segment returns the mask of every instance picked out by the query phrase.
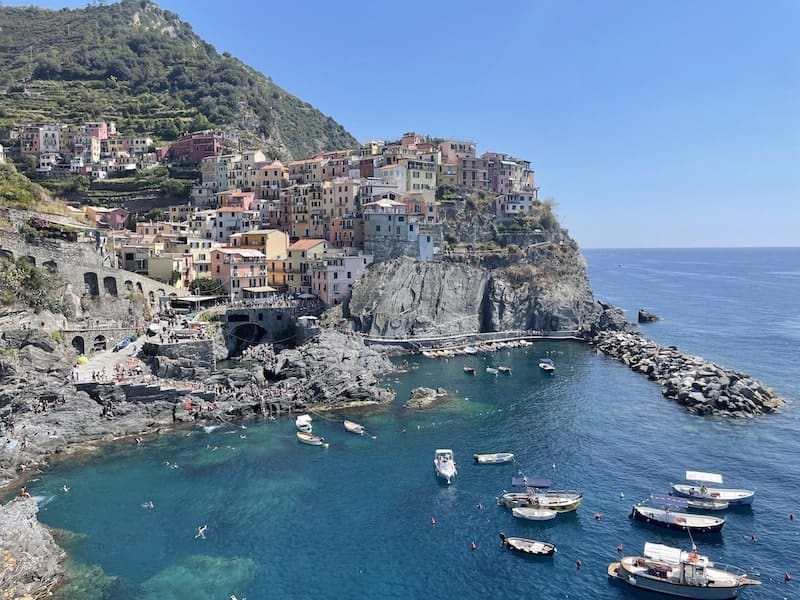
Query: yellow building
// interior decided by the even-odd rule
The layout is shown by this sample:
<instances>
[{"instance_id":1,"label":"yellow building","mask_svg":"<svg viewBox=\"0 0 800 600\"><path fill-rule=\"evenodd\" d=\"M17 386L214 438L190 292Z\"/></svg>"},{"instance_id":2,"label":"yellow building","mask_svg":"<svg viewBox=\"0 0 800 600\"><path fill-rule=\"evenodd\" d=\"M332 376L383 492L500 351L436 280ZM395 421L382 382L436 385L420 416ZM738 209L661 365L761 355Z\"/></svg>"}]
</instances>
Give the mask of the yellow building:
<instances>
[{"instance_id":1,"label":"yellow building","mask_svg":"<svg viewBox=\"0 0 800 600\"><path fill-rule=\"evenodd\" d=\"M287 255L284 254L271 259L267 259L267 263L268 271L267 275L268 279L268 285L277 289L282 288L286 286L286 275L285 271L286 267Z\"/></svg>"},{"instance_id":2,"label":"yellow building","mask_svg":"<svg viewBox=\"0 0 800 600\"><path fill-rule=\"evenodd\" d=\"M257 250L266 256L268 260L286 255L289 244L289 236L285 232L274 229L258 229L231 235L229 244L233 247L251 249Z\"/></svg>"},{"instance_id":3,"label":"yellow building","mask_svg":"<svg viewBox=\"0 0 800 600\"><path fill-rule=\"evenodd\" d=\"M334 217L342 217L346 215L350 215L355 212L356 204L360 188L360 181L349 178L338 178L323 182L322 191L322 214L325 219L329 220Z\"/></svg>"},{"instance_id":4,"label":"yellow building","mask_svg":"<svg viewBox=\"0 0 800 600\"><path fill-rule=\"evenodd\" d=\"M327 249L327 241L323 239L301 239L288 247L285 269L286 284L291 292L310 293L312 288L312 281L310 263L322 257Z\"/></svg>"}]
</instances>

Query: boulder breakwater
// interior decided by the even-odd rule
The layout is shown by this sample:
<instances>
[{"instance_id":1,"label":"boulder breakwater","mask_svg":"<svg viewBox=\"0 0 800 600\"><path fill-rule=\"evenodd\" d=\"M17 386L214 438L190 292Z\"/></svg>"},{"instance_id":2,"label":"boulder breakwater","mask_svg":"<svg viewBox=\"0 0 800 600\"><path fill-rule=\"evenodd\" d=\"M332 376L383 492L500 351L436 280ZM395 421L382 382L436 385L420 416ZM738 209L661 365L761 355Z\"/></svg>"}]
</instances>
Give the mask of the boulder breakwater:
<instances>
[{"instance_id":1,"label":"boulder breakwater","mask_svg":"<svg viewBox=\"0 0 800 600\"><path fill-rule=\"evenodd\" d=\"M771 390L747 374L720 366L701 357L684 355L674 346L661 346L638 333L621 331L601 331L593 339L598 350L621 361L635 371L660 384L663 396L680 404L690 412L700 415L723 415L744 417L773 412L785 402Z\"/></svg>"}]
</instances>

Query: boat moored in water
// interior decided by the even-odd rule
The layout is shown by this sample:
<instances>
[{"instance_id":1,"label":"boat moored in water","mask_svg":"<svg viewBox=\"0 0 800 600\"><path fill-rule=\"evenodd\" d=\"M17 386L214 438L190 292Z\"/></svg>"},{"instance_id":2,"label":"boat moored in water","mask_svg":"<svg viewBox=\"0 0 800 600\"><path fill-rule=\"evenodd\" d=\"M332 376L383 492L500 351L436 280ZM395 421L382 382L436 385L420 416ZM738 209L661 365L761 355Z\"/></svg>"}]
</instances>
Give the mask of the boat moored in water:
<instances>
[{"instance_id":1,"label":"boat moored in water","mask_svg":"<svg viewBox=\"0 0 800 600\"><path fill-rule=\"evenodd\" d=\"M747 586L760 585L760 581L748 578L743 570L725 565L716 565L705 556L697 553L695 547L689 552L660 544L645 543L643 555L623 557L619 562L611 563L608 568L608 576L644 590L685 598L704 600L721 600L738 597L739 593Z\"/></svg>"},{"instance_id":2,"label":"boat moored in water","mask_svg":"<svg viewBox=\"0 0 800 600\"><path fill-rule=\"evenodd\" d=\"M686 480L697 483L679 484L672 484L672 493L678 496L694 499L728 502L729 505L751 505L757 492L754 490L729 488L707 487L706 483L719 484L723 483L722 475L718 474L695 471L686 471L685 476Z\"/></svg>"},{"instance_id":3,"label":"boat moored in water","mask_svg":"<svg viewBox=\"0 0 800 600\"><path fill-rule=\"evenodd\" d=\"M529 506L527 507L516 507L512 508L512 515L515 517L530 520L535 520L539 521L544 520L550 520L556 517L558 513L556 510Z\"/></svg>"},{"instance_id":4,"label":"boat moored in water","mask_svg":"<svg viewBox=\"0 0 800 600\"><path fill-rule=\"evenodd\" d=\"M511 368L506 366L499 366L498 369L499 372L506 374L511 374Z\"/></svg>"},{"instance_id":5,"label":"boat moored in water","mask_svg":"<svg viewBox=\"0 0 800 600\"><path fill-rule=\"evenodd\" d=\"M491 367L487 367L485 371L489 374L497 375L499 371L498 370L497 368Z\"/></svg>"},{"instance_id":6,"label":"boat moored in water","mask_svg":"<svg viewBox=\"0 0 800 600\"><path fill-rule=\"evenodd\" d=\"M498 464L510 462L514 460L514 453L501 452L499 453L494 453L474 454L473 457L478 464Z\"/></svg>"},{"instance_id":7,"label":"boat moored in water","mask_svg":"<svg viewBox=\"0 0 800 600\"><path fill-rule=\"evenodd\" d=\"M453 452L451 449L436 449L434 457L434 465L436 474L450 484L457 473Z\"/></svg>"},{"instance_id":8,"label":"boat moored in water","mask_svg":"<svg viewBox=\"0 0 800 600\"><path fill-rule=\"evenodd\" d=\"M501 532L499 536L502 544L512 550L529 555L540 556L552 556L557 550L556 546L551 543L519 537L507 536Z\"/></svg>"},{"instance_id":9,"label":"boat moored in water","mask_svg":"<svg viewBox=\"0 0 800 600\"><path fill-rule=\"evenodd\" d=\"M345 429L350 432L358 435L362 435L366 432L364 426L358 423L345 419L343 422Z\"/></svg>"},{"instance_id":10,"label":"boat moored in water","mask_svg":"<svg viewBox=\"0 0 800 600\"><path fill-rule=\"evenodd\" d=\"M552 360L548 358L540 358L538 365L540 369L544 372L549 374L553 374L555 370L555 366Z\"/></svg>"},{"instance_id":11,"label":"boat moored in water","mask_svg":"<svg viewBox=\"0 0 800 600\"><path fill-rule=\"evenodd\" d=\"M296 434L298 440L302 443L310 445L318 446L327 445L323 437L309 432L297 431Z\"/></svg>"},{"instance_id":12,"label":"boat moored in water","mask_svg":"<svg viewBox=\"0 0 800 600\"><path fill-rule=\"evenodd\" d=\"M475 374L475 370L474 367L466 366L464 368L463 366L463 370L466 374L470 374L474 375Z\"/></svg>"},{"instance_id":13,"label":"boat moored in water","mask_svg":"<svg viewBox=\"0 0 800 600\"><path fill-rule=\"evenodd\" d=\"M671 510L675 508L686 508L687 504L685 500L679 498L651 496L650 500L644 501L663 504L663 508L648 506L641 503L633 506L629 516L635 520L663 527L694 533L719 533L725 524L725 519L713 516L678 512ZM666 500L659 501L662 497Z\"/></svg>"}]
</instances>

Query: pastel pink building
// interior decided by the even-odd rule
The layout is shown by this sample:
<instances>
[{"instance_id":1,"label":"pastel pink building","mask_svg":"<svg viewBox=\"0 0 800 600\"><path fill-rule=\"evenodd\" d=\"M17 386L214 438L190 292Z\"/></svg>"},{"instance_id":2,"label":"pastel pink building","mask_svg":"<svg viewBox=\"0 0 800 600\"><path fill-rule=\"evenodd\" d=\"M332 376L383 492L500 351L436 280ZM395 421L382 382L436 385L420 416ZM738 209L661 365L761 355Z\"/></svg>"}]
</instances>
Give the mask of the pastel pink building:
<instances>
[{"instance_id":1,"label":"pastel pink building","mask_svg":"<svg viewBox=\"0 0 800 600\"><path fill-rule=\"evenodd\" d=\"M245 211L260 210L255 197L255 193L251 191L245 192L238 190L232 190L223 192L217 194L219 201L219 208L238 208Z\"/></svg>"},{"instance_id":2,"label":"pastel pink building","mask_svg":"<svg viewBox=\"0 0 800 600\"><path fill-rule=\"evenodd\" d=\"M99 122L86 122L84 125L85 134L90 137L94 137L100 140L108 139L109 135L108 125L104 120Z\"/></svg>"},{"instance_id":3,"label":"pastel pink building","mask_svg":"<svg viewBox=\"0 0 800 600\"><path fill-rule=\"evenodd\" d=\"M238 248L224 247L211 250L211 278L220 283L225 291L230 295L231 300L239 300L243 298L246 292L256 288L262 288L267 285L267 260L264 254L257 250Z\"/></svg>"},{"instance_id":4,"label":"pastel pink building","mask_svg":"<svg viewBox=\"0 0 800 600\"><path fill-rule=\"evenodd\" d=\"M326 305L338 304L350 296L353 284L362 276L368 265L372 263L373 256L360 253L346 253L341 252L333 254L327 254L322 258L315 261L311 264L312 275L311 279L312 287L312 293L319 297Z\"/></svg>"}]
</instances>

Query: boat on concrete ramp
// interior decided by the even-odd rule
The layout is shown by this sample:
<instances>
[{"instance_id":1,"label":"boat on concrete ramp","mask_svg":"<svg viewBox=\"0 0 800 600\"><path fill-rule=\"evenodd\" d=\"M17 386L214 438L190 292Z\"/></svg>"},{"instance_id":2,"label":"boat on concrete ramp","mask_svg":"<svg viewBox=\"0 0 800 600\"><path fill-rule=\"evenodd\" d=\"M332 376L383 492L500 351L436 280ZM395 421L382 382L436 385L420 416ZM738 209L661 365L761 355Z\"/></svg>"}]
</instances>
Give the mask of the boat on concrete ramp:
<instances>
[{"instance_id":1,"label":"boat on concrete ramp","mask_svg":"<svg viewBox=\"0 0 800 600\"><path fill-rule=\"evenodd\" d=\"M696 483L672 484L672 493L678 496L701 500L723 501L728 502L730 506L739 505L749 505L753 503L756 490L714 487L709 487L705 484L713 484L720 485L724 482L721 474L693 471L686 471L685 480Z\"/></svg>"},{"instance_id":2,"label":"boat on concrete ramp","mask_svg":"<svg viewBox=\"0 0 800 600\"><path fill-rule=\"evenodd\" d=\"M644 546L644 553L640 556L625 556L618 562L610 563L607 572L609 577L641 589L677 597L702 600L724 600L737 597L748 586L760 585L760 581L747 577L745 572L738 568L711 562L708 557L697 553L695 546L690 551L647 542Z\"/></svg>"},{"instance_id":3,"label":"boat on concrete ramp","mask_svg":"<svg viewBox=\"0 0 800 600\"><path fill-rule=\"evenodd\" d=\"M557 552L557 548L554 544L546 542L519 537L506 536L502 531L499 535L501 542L504 546L514 551L525 554L535 556L552 556Z\"/></svg>"}]
</instances>

